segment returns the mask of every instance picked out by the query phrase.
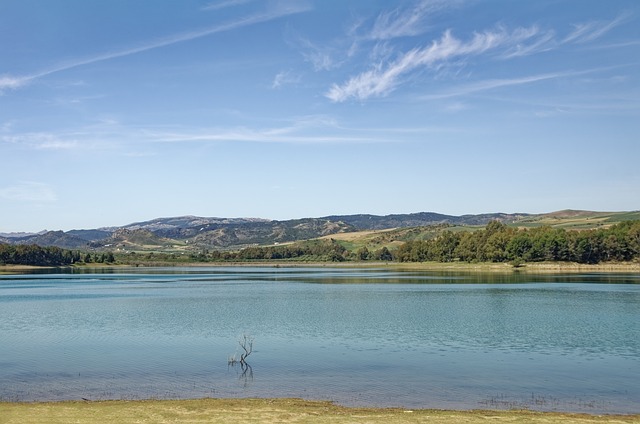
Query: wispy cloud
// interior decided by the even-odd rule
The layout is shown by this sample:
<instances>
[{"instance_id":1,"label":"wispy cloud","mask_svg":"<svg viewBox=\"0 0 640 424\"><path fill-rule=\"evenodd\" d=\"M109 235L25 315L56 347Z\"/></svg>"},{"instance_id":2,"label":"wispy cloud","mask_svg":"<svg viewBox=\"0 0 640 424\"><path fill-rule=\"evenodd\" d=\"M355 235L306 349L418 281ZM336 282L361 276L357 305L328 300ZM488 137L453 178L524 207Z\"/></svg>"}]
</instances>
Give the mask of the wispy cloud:
<instances>
[{"instance_id":1,"label":"wispy cloud","mask_svg":"<svg viewBox=\"0 0 640 424\"><path fill-rule=\"evenodd\" d=\"M449 60L481 54L499 47L511 46L527 42L536 37L539 33L534 29L518 29L510 33L500 28L496 31L487 31L475 34L470 40L465 42L453 36L450 30L446 31L440 39L432 42L428 47L413 49L405 53L398 59L388 64L376 64L371 69L353 77L343 84L334 84L324 96L335 102L341 102L351 99L363 100L373 97L385 96L395 89L401 82L405 75L419 68L430 67L443 63Z\"/></svg>"},{"instance_id":2,"label":"wispy cloud","mask_svg":"<svg viewBox=\"0 0 640 424\"><path fill-rule=\"evenodd\" d=\"M218 10L226 8L233 7L249 3L255 0L223 0L214 2L207 5L202 8L204 10Z\"/></svg>"},{"instance_id":3,"label":"wispy cloud","mask_svg":"<svg viewBox=\"0 0 640 424\"><path fill-rule=\"evenodd\" d=\"M270 129L255 129L239 127L231 129L213 129L194 132L158 132L150 134L154 142L237 142L270 143L305 144L328 143L363 143L380 142L381 140L373 139L369 137L341 135L335 135L331 134L323 135L293 134L278 128Z\"/></svg>"},{"instance_id":4,"label":"wispy cloud","mask_svg":"<svg viewBox=\"0 0 640 424\"><path fill-rule=\"evenodd\" d=\"M9 75L5 74L0 76L0 94L2 94L2 90L8 90L6 89L14 90L19 88L29 83L33 77L28 76L16 77Z\"/></svg>"},{"instance_id":5,"label":"wispy cloud","mask_svg":"<svg viewBox=\"0 0 640 424\"><path fill-rule=\"evenodd\" d=\"M563 43L583 43L592 41L599 38L628 19L630 15L627 13L623 13L612 20L606 21L594 21L583 23L573 25L574 29L563 41Z\"/></svg>"},{"instance_id":6,"label":"wispy cloud","mask_svg":"<svg viewBox=\"0 0 640 424\"><path fill-rule=\"evenodd\" d=\"M286 85L297 84L301 79L300 75L295 74L290 71L281 71L275 76L271 86L272 89L277 89L281 88Z\"/></svg>"},{"instance_id":7,"label":"wispy cloud","mask_svg":"<svg viewBox=\"0 0 640 424\"><path fill-rule=\"evenodd\" d=\"M380 13L377 17L367 37L376 40L386 40L398 37L411 36L419 35L427 30L426 20L434 12L445 8L449 8L455 5L456 1L435 0L423 0L415 3L410 7L406 8L397 8L393 10Z\"/></svg>"},{"instance_id":8,"label":"wispy cloud","mask_svg":"<svg viewBox=\"0 0 640 424\"><path fill-rule=\"evenodd\" d=\"M24 149L35 150L56 150L60 151L69 150L76 152L84 152L107 151L115 148L119 145L135 139L140 136L140 130L136 128L129 128L114 119L105 118L95 120L86 125L80 125L74 128L48 131L22 131L11 124L0 132L0 143L14 144Z\"/></svg>"},{"instance_id":9,"label":"wispy cloud","mask_svg":"<svg viewBox=\"0 0 640 424\"><path fill-rule=\"evenodd\" d=\"M269 21L285 16L304 12L310 10L310 5L306 2L277 2L274 7L263 13L255 14L230 22L194 31L184 32L144 43L136 46L61 63L39 72L29 75L18 76L6 75L0 76L0 90L17 89L37 79L59 72L82 66L135 54L207 36Z\"/></svg>"},{"instance_id":10,"label":"wispy cloud","mask_svg":"<svg viewBox=\"0 0 640 424\"><path fill-rule=\"evenodd\" d=\"M65 150L78 148L79 144L77 140L55 134L44 132L28 132L30 133L8 134L0 135L0 141L5 143L18 144L31 149L44 150Z\"/></svg>"},{"instance_id":11,"label":"wispy cloud","mask_svg":"<svg viewBox=\"0 0 640 424\"><path fill-rule=\"evenodd\" d=\"M7 133L11 131L13 127L14 123L10 121L6 121L8 122L3 122L0 126L0 132L5 133Z\"/></svg>"},{"instance_id":12,"label":"wispy cloud","mask_svg":"<svg viewBox=\"0 0 640 424\"><path fill-rule=\"evenodd\" d=\"M515 31L523 34L516 35L515 39L534 40L529 43L515 43L506 50L502 56L504 58L510 58L526 56L550 50L557 46L556 36L555 31L551 30L544 31L536 26L533 26L529 28L521 28Z\"/></svg>"},{"instance_id":13,"label":"wispy cloud","mask_svg":"<svg viewBox=\"0 0 640 424\"><path fill-rule=\"evenodd\" d=\"M395 38L419 35L428 30L427 20L435 12L457 6L460 0L418 0L393 9L381 12L374 19L362 17L356 17L346 31L346 36L340 38L331 45L318 46L307 39L296 34L294 43L301 48L304 59L312 65L315 71L329 71L340 67L359 52L362 45L374 41L376 43L371 54L375 55L385 48L387 42Z\"/></svg>"},{"instance_id":14,"label":"wispy cloud","mask_svg":"<svg viewBox=\"0 0 640 424\"><path fill-rule=\"evenodd\" d=\"M50 132L0 133L0 142L16 144L30 150L72 150L77 154L88 153L94 155L96 151L113 153L117 155L149 155L149 148L155 144L172 143L207 143L226 142L307 144L326 143L374 143L391 141L385 135L369 129L353 129L341 127L334 117L323 115L310 115L291 118L271 126L260 126L188 127L167 125L163 126L129 126L118 123L99 123L68 131Z\"/></svg>"},{"instance_id":15,"label":"wispy cloud","mask_svg":"<svg viewBox=\"0 0 640 424\"><path fill-rule=\"evenodd\" d=\"M300 47L302 51L302 56L304 60L312 65L315 71L328 71L336 68L340 66L342 60L335 60L335 49L328 47L319 47L306 38L300 37L297 33L290 37L294 39L293 43Z\"/></svg>"},{"instance_id":16,"label":"wispy cloud","mask_svg":"<svg viewBox=\"0 0 640 424\"><path fill-rule=\"evenodd\" d=\"M158 131L151 130L146 132L147 141L163 143L205 142L241 142L264 143L312 144L321 143L361 143L384 142L389 140L368 134L364 134L360 131L350 131L343 128L339 128L335 120L326 116L314 116L298 117L287 125L263 128L236 127L232 128L203 128L194 130L179 129L175 131L162 130Z\"/></svg>"},{"instance_id":17,"label":"wispy cloud","mask_svg":"<svg viewBox=\"0 0 640 424\"><path fill-rule=\"evenodd\" d=\"M35 203L51 203L56 201L57 197L55 191L47 184L39 182L25 181L11 186L0 188L0 199L8 201L15 201Z\"/></svg>"},{"instance_id":18,"label":"wispy cloud","mask_svg":"<svg viewBox=\"0 0 640 424\"><path fill-rule=\"evenodd\" d=\"M517 78L501 79L491 79L464 85L457 87L452 90L440 93L423 96L422 99L429 100L450 98L462 96L484 91L505 87L525 85L543 81L578 76L600 71L602 69L591 69L593 70L577 71L561 72L540 74Z\"/></svg>"}]
</instances>

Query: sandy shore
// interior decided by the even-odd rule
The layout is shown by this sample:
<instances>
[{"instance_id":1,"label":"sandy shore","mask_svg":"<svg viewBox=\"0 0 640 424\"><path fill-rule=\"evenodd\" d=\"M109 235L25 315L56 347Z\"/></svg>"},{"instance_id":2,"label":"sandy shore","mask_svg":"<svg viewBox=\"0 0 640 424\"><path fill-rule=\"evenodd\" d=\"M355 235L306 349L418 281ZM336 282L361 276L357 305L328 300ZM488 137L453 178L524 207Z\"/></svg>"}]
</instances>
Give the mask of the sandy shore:
<instances>
[{"instance_id":1,"label":"sandy shore","mask_svg":"<svg viewBox=\"0 0 640 424\"><path fill-rule=\"evenodd\" d=\"M640 415L596 415L561 413L546 413L527 411L456 411L434 410L411 410L395 408L346 408L327 402L296 399L197 399L180 401L170 400L126 401L25 403L0 403L0 424L19 423L23 424L36 423L50 424L83 423L238 423L246 422L267 423L381 423L387 424L406 423L545 423L640 423Z\"/></svg>"}]
</instances>

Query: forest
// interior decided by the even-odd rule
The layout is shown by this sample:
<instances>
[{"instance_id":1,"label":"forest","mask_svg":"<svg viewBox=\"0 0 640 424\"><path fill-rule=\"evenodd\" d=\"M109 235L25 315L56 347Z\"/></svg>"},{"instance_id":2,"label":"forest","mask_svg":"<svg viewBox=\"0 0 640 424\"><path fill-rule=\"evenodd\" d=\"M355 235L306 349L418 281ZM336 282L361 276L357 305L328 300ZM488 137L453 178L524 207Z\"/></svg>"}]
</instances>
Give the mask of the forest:
<instances>
[{"instance_id":1,"label":"forest","mask_svg":"<svg viewBox=\"0 0 640 424\"><path fill-rule=\"evenodd\" d=\"M0 244L0 265L8 264L23 265L46 266L65 266L74 264L82 261L82 254L78 251L73 251L56 247L42 247L34 244L28 245L16 245Z\"/></svg>"},{"instance_id":2,"label":"forest","mask_svg":"<svg viewBox=\"0 0 640 424\"><path fill-rule=\"evenodd\" d=\"M409 241L398 248L394 253L394 258L401 262L422 262L427 261L450 262L456 260L470 262L511 262L515 264L526 262L557 261L567 261L588 264L595 264L608 261L629 261L640 258L640 221L628 221L619 223L608 228L590 230L572 231L546 226L530 229L520 229L509 227L497 221L492 221L482 230L471 232L460 232L444 231L438 236L430 240L422 241Z\"/></svg>"}]
</instances>

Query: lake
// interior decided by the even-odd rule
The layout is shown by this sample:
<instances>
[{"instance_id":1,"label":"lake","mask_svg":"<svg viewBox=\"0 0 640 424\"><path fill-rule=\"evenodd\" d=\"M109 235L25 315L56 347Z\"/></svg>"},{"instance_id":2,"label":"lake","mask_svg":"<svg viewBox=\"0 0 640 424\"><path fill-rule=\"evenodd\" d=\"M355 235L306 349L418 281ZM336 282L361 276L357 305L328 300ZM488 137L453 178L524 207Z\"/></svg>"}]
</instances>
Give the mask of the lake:
<instances>
[{"instance_id":1,"label":"lake","mask_svg":"<svg viewBox=\"0 0 640 424\"><path fill-rule=\"evenodd\" d=\"M450 274L389 269L234 267L186 268L128 268L89 270L82 273L38 273L0 276L0 401L87 399L194 398L205 397L297 397L335 401L348 406L401 406L410 408L483 409L521 408L598 413L640 413L640 275L636 274ZM243 353L238 341L247 336L253 340L253 350L247 359L249 367L229 363L229 357Z\"/></svg>"}]
</instances>

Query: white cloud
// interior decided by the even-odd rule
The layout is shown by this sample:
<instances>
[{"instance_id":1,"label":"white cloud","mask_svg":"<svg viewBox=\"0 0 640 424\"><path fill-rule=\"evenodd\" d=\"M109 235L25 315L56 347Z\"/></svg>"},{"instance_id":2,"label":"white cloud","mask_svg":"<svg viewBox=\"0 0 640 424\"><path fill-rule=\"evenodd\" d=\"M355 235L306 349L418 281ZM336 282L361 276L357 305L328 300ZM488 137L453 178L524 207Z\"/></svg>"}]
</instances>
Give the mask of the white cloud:
<instances>
[{"instance_id":1,"label":"white cloud","mask_svg":"<svg viewBox=\"0 0 640 424\"><path fill-rule=\"evenodd\" d=\"M294 34L292 43L298 45L302 50L302 56L306 62L310 62L315 71L328 71L340 66L341 62L334 59L335 52L333 48L327 47L322 48L317 46L307 39L301 37L297 34Z\"/></svg>"},{"instance_id":2,"label":"white cloud","mask_svg":"<svg viewBox=\"0 0 640 424\"><path fill-rule=\"evenodd\" d=\"M9 121L2 123L2 125L0 125L0 132L7 133L11 131L13 127L13 122Z\"/></svg>"},{"instance_id":3,"label":"white cloud","mask_svg":"<svg viewBox=\"0 0 640 424\"><path fill-rule=\"evenodd\" d=\"M78 142L75 140L71 140L66 137L61 137L55 134L43 132L32 132L34 133L11 134L0 135L0 141L8 143L24 145L33 149L44 150L63 150L78 148Z\"/></svg>"},{"instance_id":4,"label":"white cloud","mask_svg":"<svg viewBox=\"0 0 640 424\"><path fill-rule=\"evenodd\" d=\"M311 115L293 118L284 125L259 128L240 127L224 128L212 128L190 129L178 128L174 131L168 130L150 130L145 132L146 141L161 143L196 142L241 142L306 144L329 143L372 143L389 141L384 135L374 134L369 130L351 129L340 127L334 118L324 115Z\"/></svg>"},{"instance_id":5,"label":"white cloud","mask_svg":"<svg viewBox=\"0 0 640 424\"><path fill-rule=\"evenodd\" d=\"M199 30L186 32L147 42L137 46L96 55L82 59L77 59L65 62L31 75L17 76L5 75L0 78L0 89L17 89L36 79L52 74L81 66L135 54L211 35L265 22L289 15L304 12L310 10L310 6L305 2L288 2L276 2L268 11L252 15L224 24L217 25Z\"/></svg>"},{"instance_id":6,"label":"white cloud","mask_svg":"<svg viewBox=\"0 0 640 424\"><path fill-rule=\"evenodd\" d=\"M289 143L296 144L303 143L307 144L318 143L363 143L380 141L366 137L358 136L336 135L329 134L325 135L314 134L314 135L292 133L292 129L286 128L255 129L240 127L229 129L219 129L203 130L195 132L158 132L153 135L154 141L159 142L246 142L269 143Z\"/></svg>"},{"instance_id":7,"label":"white cloud","mask_svg":"<svg viewBox=\"0 0 640 424\"><path fill-rule=\"evenodd\" d=\"M541 31L538 27L534 26L529 28L522 28L516 31L523 32L518 36L516 33L516 38L520 38L524 40L534 39L532 43L517 43L507 49L503 55L503 58L509 58L526 56L553 49L558 44L555 40L555 32L551 30L547 31Z\"/></svg>"},{"instance_id":8,"label":"white cloud","mask_svg":"<svg viewBox=\"0 0 640 424\"><path fill-rule=\"evenodd\" d=\"M468 56L477 55L502 46L512 46L535 37L539 32L534 29L518 29L510 34L501 28L496 31L487 31L480 33L475 33L471 40L464 42L454 37L450 30L446 31L440 39L432 42L428 47L412 49L401 56L395 61L385 65L381 63L374 64L372 68L350 79L342 85L334 84L325 95L334 102L342 102L352 98L359 100L364 100L373 97L385 96L395 89L402 81L403 76L419 68L434 66L445 62L450 59L457 59Z\"/></svg>"},{"instance_id":9,"label":"white cloud","mask_svg":"<svg viewBox=\"0 0 640 424\"><path fill-rule=\"evenodd\" d=\"M296 84L300 81L300 76L294 74L290 71L281 71L275 76L271 86L272 89L279 89L285 85Z\"/></svg>"},{"instance_id":10,"label":"white cloud","mask_svg":"<svg viewBox=\"0 0 640 424\"><path fill-rule=\"evenodd\" d=\"M600 69L591 69L593 70L547 73L517 78L501 79L492 79L480 81L460 86L452 90L436 94L427 95L421 98L426 100L437 99L452 98L503 87L531 84L542 81L577 76L599 71Z\"/></svg>"},{"instance_id":11,"label":"white cloud","mask_svg":"<svg viewBox=\"0 0 640 424\"><path fill-rule=\"evenodd\" d=\"M2 90L12 89L17 89L29 83L32 77L15 77L8 75L2 75L0 78L0 94L2 94Z\"/></svg>"},{"instance_id":12,"label":"white cloud","mask_svg":"<svg viewBox=\"0 0 640 424\"><path fill-rule=\"evenodd\" d=\"M573 25L574 29L563 41L563 43L567 43L571 42L576 43L583 43L595 40L599 38L617 26L623 23L629 16L629 14L622 14L610 21L594 21Z\"/></svg>"},{"instance_id":13,"label":"white cloud","mask_svg":"<svg viewBox=\"0 0 640 424\"><path fill-rule=\"evenodd\" d=\"M426 31L426 19L431 13L446 7L450 7L455 3L454 1L432 0L423 0L416 3L412 7L404 9L399 8L381 13L377 17L367 38L378 40L386 40L398 37L418 35Z\"/></svg>"},{"instance_id":14,"label":"white cloud","mask_svg":"<svg viewBox=\"0 0 640 424\"><path fill-rule=\"evenodd\" d=\"M203 10L217 10L225 8L233 7L249 3L254 0L220 0L222 1L215 2L207 5L203 7Z\"/></svg>"},{"instance_id":15,"label":"white cloud","mask_svg":"<svg viewBox=\"0 0 640 424\"><path fill-rule=\"evenodd\" d=\"M49 185L42 183L25 181L9 187L0 188L0 199L11 201L15 201L37 203L51 203L56 201L57 197L53 189Z\"/></svg>"}]
</instances>

